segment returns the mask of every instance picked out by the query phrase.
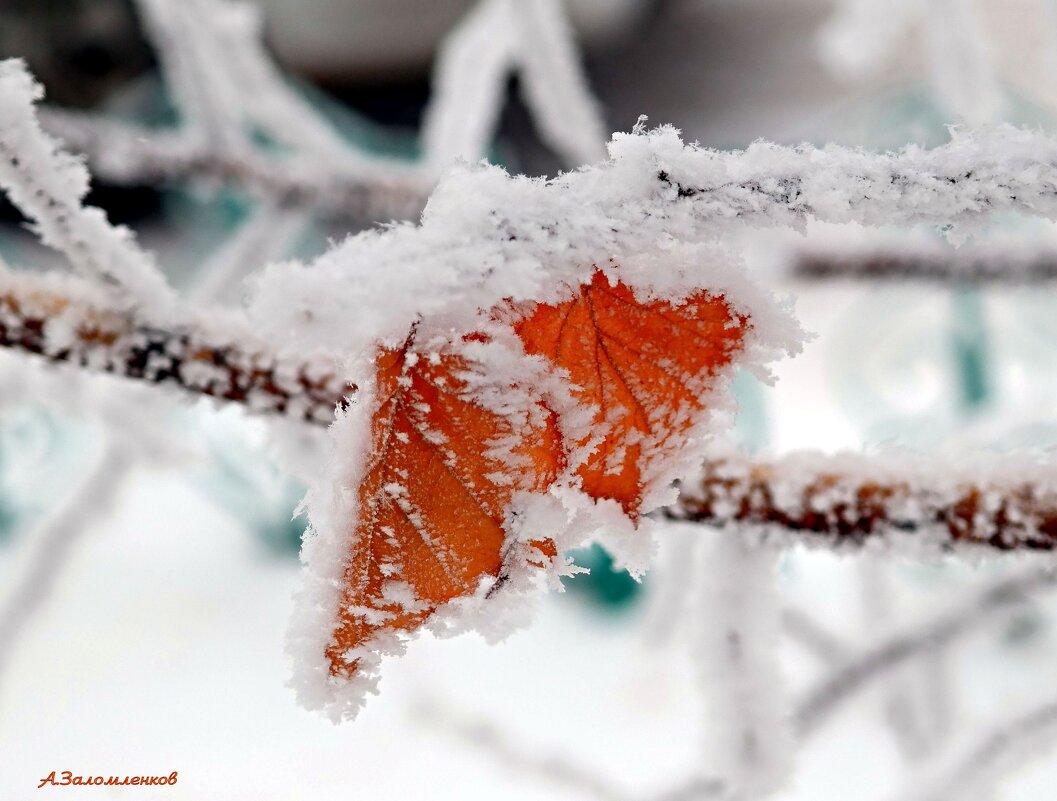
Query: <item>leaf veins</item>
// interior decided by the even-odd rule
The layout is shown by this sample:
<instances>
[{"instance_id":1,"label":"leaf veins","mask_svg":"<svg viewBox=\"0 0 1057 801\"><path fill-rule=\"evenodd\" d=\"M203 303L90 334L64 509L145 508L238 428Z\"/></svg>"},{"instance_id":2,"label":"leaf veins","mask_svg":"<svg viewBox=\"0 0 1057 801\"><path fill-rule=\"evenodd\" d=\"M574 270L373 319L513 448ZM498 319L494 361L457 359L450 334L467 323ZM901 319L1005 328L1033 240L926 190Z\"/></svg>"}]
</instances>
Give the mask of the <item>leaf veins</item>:
<instances>
[{"instance_id":1,"label":"leaf veins","mask_svg":"<svg viewBox=\"0 0 1057 801\"><path fill-rule=\"evenodd\" d=\"M381 631L412 631L441 605L455 598L474 594L484 576L498 577L502 567L506 520L515 492L539 491L553 483L561 468L562 450L555 415L540 402L529 403L521 410L497 412L484 407L468 388L466 378L477 366L450 349L424 354L409 347L381 351L376 359L377 403L371 422L372 447L358 491L359 508L342 585L339 617L326 655L334 675L353 676L364 646ZM543 542L536 545L545 556L554 554Z\"/></svg>"},{"instance_id":2,"label":"leaf veins","mask_svg":"<svg viewBox=\"0 0 1057 801\"><path fill-rule=\"evenodd\" d=\"M677 303L660 300L641 303L624 283L611 284L602 271L596 271L590 283L581 287L571 300L555 305L536 304L513 325L528 354L542 356L570 377L575 398L596 408L595 424L602 443L577 470L585 492L595 498L615 499L632 519L638 518L646 482L684 441L692 425L708 403L707 394L718 371L730 363L743 346L749 320L732 312L725 300L702 290Z\"/></svg>"}]
</instances>

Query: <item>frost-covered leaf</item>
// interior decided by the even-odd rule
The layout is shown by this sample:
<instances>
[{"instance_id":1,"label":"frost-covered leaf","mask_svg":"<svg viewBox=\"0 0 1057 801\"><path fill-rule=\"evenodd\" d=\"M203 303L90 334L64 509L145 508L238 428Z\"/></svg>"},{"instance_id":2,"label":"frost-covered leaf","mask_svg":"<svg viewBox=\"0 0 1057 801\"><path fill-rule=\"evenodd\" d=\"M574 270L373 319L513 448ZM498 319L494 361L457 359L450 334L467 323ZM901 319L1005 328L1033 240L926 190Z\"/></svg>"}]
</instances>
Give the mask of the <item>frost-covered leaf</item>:
<instances>
[{"instance_id":1,"label":"frost-covered leaf","mask_svg":"<svg viewBox=\"0 0 1057 801\"><path fill-rule=\"evenodd\" d=\"M742 347L749 324L746 316L733 312L723 298L706 291L697 292L679 302L663 299L641 301L625 283L614 282L598 271L589 284L582 286L574 297L560 304L537 304L514 326L528 354L541 356L568 375L576 399L595 408L592 436L601 442L577 471L584 491L593 498L608 498L617 501L629 517L636 520L655 478L667 476L673 454L684 445L690 430L710 404L709 394L717 372L731 363Z\"/></svg>"},{"instance_id":2,"label":"frost-covered leaf","mask_svg":"<svg viewBox=\"0 0 1057 801\"><path fill-rule=\"evenodd\" d=\"M564 464L556 414L529 394L513 388L496 404L484 401L482 366L450 344L435 348L409 344L402 348L381 350L375 362L375 399L371 413L369 449L355 488L357 511L345 554L336 624L325 654L334 680L370 679L377 663L377 652L391 649L398 641L397 633L415 630L441 606L454 599L488 591L499 578L505 561L517 558L517 545L508 538L519 494L543 491L556 479ZM541 542L527 548L533 561L554 555L553 545Z\"/></svg>"},{"instance_id":3,"label":"frost-covered leaf","mask_svg":"<svg viewBox=\"0 0 1057 801\"><path fill-rule=\"evenodd\" d=\"M381 656L399 653L408 637L425 625L437 631L462 630L469 622L502 632L492 617L542 576L569 573L563 552L604 529L622 565L642 573L651 551L649 534L639 526L639 516L668 501L672 482L697 464L734 361L759 358L755 317L750 319L744 287L736 304L723 289L678 291L659 280L647 291L643 277L656 264L642 260L595 271L586 284L565 286L556 303L504 302L480 313L476 332L454 339L423 334L424 321L401 348L379 346L355 408L340 415L334 429L335 461L320 492L310 499L313 533L304 545L309 574L290 648L300 663L298 683L303 702L339 718L355 713L376 686ZM688 252L667 253L668 279L691 263Z\"/></svg>"}]
</instances>

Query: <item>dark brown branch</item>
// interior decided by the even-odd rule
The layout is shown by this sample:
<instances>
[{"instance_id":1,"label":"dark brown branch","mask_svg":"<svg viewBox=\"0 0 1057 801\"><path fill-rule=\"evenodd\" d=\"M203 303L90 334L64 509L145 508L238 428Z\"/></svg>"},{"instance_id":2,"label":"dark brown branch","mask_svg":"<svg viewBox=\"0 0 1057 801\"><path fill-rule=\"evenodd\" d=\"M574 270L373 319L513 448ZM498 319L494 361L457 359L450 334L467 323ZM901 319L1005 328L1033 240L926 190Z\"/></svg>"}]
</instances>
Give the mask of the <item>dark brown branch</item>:
<instances>
[{"instance_id":1,"label":"dark brown branch","mask_svg":"<svg viewBox=\"0 0 1057 801\"><path fill-rule=\"evenodd\" d=\"M989 476L958 474L953 463L926 463L910 459L895 464L868 457L835 459L821 456L808 456L767 464L755 464L734 458L709 462L700 481L684 486L679 502L665 511L668 518L721 526L734 523L759 525L764 530L801 534L808 540L855 544L900 531L928 534L942 550L963 542L1000 549L1054 550L1057 546L1057 496L1042 467L989 471Z\"/></svg>"},{"instance_id":2,"label":"dark brown branch","mask_svg":"<svg viewBox=\"0 0 1057 801\"><path fill-rule=\"evenodd\" d=\"M661 512L665 517L717 526L744 522L830 544L857 544L898 531L920 534L919 539L949 549L962 542L1000 549L1057 550L1057 493L1041 465L1023 470L994 470L987 476L952 478L951 464L919 464L909 460L894 464L867 457L838 459L815 456L762 465L731 457L709 461L701 481L684 487L678 504ZM106 297L90 287L45 276L0 272L0 346L101 372L177 387L184 392L243 404L252 412L278 414L326 425L355 392L355 387L340 379L332 358L326 354L280 354L233 323L190 322L179 328L162 328L106 303Z\"/></svg>"},{"instance_id":3,"label":"dark brown branch","mask_svg":"<svg viewBox=\"0 0 1057 801\"><path fill-rule=\"evenodd\" d=\"M81 298L74 283L6 273L0 274L0 346L97 371L176 387L185 392L244 404L253 412L280 414L324 425L333 419L334 409L355 394L355 387L340 380L327 357L313 358L278 354L234 325L189 324L186 328L168 330L137 319L133 313L109 308L98 298Z\"/></svg>"}]
</instances>

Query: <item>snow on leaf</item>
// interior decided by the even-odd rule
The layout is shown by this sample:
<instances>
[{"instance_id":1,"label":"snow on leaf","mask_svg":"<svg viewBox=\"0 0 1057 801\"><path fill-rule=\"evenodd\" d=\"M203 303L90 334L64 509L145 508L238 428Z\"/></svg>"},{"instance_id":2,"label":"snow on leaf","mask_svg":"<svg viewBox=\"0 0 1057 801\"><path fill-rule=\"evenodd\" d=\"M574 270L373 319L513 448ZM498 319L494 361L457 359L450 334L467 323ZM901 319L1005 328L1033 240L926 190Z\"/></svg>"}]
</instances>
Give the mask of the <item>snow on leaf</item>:
<instances>
[{"instance_id":1,"label":"snow on leaf","mask_svg":"<svg viewBox=\"0 0 1057 801\"><path fill-rule=\"evenodd\" d=\"M729 365L742 348L749 325L747 317L733 312L724 299L701 290L678 302L667 300L640 301L625 283L611 281L600 271L570 299L558 304L535 304L514 326L528 354L541 356L568 374L578 401L595 407L595 436L601 436L600 444L577 470L584 491L593 498L615 499L631 519L638 519L650 482L665 473L661 464L683 445L696 421L709 408L709 392L719 371Z\"/></svg>"},{"instance_id":2,"label":"snow on leaf","mask_svg":"<svg viewBox=\"0 0 1057 801\"><path fill-rule=\"evenodd\" d=\"M370 451L358 489L358 509L342 579L337 623L325 653L333 679L351 679L360 671L373 672L373 651L386 650L393 634L416 630L443 604L493 585L504 566L514 497L518 492L538 492L554 482L562 467L562 450L555 414L539 401L508 405L499 412L481 403L472 384L479 366L452 346L423 350L410 343L402 348L381 350L375 362L377 399L371 416ZM536 556L554 557L553 545L539 542Z\"/></svg>"},{"instance_id":3,"label":"snow on leaf","mask_svg":"<svg viewBox=\"0 0 1057 801\"><path fill-rule=\"evenodd\" d=\"M302 553L307 572L288 646L298 665L294 681L304 705L325 710L336 720L354 715L377 685L382 657L402 653L404 642L421 627L446 636L471 629L498 640L524 620L525 599L537 586L577 571L565 553L594 537L605 543L619 565L641 575L649 565L653 539L641 516L674 500L673 482L699 470L707 442L729 410L725 390L735 363L757 369L776 354L775 340L797 341L799 332L769 295L753 288L736 262L717 249L675 247L581 271L582 279L563 282L537 301L512 298L477 308L474 325L459 329L460 316L422 317L402 347L382 340L367 364L355 359L358 404L340 412L332 429L333 463L308 498L312 525Z\"/></svg>"}]
</instances>

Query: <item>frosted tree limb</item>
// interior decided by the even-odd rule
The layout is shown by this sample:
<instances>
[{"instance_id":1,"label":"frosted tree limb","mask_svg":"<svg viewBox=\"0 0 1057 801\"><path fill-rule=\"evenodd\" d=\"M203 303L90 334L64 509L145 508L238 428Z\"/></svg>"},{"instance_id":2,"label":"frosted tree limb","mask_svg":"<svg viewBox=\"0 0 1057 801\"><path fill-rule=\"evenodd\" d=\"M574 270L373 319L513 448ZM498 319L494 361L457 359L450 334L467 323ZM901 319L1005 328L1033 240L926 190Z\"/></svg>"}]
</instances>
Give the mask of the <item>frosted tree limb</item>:
<instances>
[{"instance_id":1,"label":"frosted tree limb","mask_svg":"<svg viewBox=\"0 0 1057 801\"><path fill-rule=\"evenodd\" d=\"M521 44L516 57L520 66L521 91L533 113L534 120L543 139L572 166L589 163L604 159L607 131L599 104L589 89L574 31L565 9L567 0L520 0L515 3Z\"/></svg>"},{"instance_id":2,"label":"frosted tree limb","mask_svg":"<svg viewBox=\"0 0 1057 801\"><path fill-rule=\"evenodd\" d=\"M1057 550L1057 467L995 454L987 468L960 468L933 460L906 456L895 460L868 456L800 454L769 463L753 463L733 456L707 463L701 480L683 486L679 503L665 511L668 518L720 526L748 526L800 542L860 546L870 540L891 541L901 533L913 533L916 540L944 551L959 545L983 545L1000 550Z\"/></svg>"},{"instance_id":3,"label":"frosted tree limb","mask_svg":"<svg viewBox=\"0 0 1057 801\"><path fill-rule=\"evenodd\" d=\"M255 149L250 136L254 129L299 155L335 172L362 176L384 170L398 172L407 169L404 165L370 157L356 150L287 84L262 47L262 16L252 4L222 0L185 0L179 4L163 0L137 0L159 55L167 82L173 89L179 107L186 113L190 136L225 152L235 152Z\"/></svg>"},{"instance_id":4,"label":"frosted tree limb","mask_svg":"<svg viewBox=\"0 0 1057 801\"><path fill-rule=\"evenodd\" d=\"M476 5L443 41L434 67L431 99L425 113L422 135L425 162L437 171L458 159L474 161L485 156L499 118L509 76L509 67L517 49L518 37L514 25L515 12L511 0L484 0Z\"/></svg>"},{"instance_id":5,"label":"frosted tree limb","mask_svg":"<svg viewBox=\"0 0 1057 801\"><path fill-rule=\"evenodd\" d=\"M802 456L767 465L726 457L707 463L701 482L684 486L679 502L662 513L670 519L716 526L748 523L794 541L839 546L860 546L871 539L890 539L894 532L943 550L967 543L1002 550L1057 550L1057 495L1050 466L993 457L1004 466L974 476L949 469L935 470L936 462L908 459L897 463L869 457ZM185 392L246 404L250 411L283 415L324 425L332 420L334 409L355 395L355 389L342 380L333 355L321 352L298 354L278 352L243 327L238 319L211 322L190 320L170 329L110 305L108 297L81 283L12 272L0 272L0 346L92 370L176 387Z\"/></svg>"},{"instance_id":6,"label":"frosted tree limb","mask_svg":"<svg viewBox=\"0 0 1057 801\"><path fill-rule=\"evenodd\" d=\"M934 745L917 690L924 679L922 668L925 664L902 665L888 672L882 685L884 716L903 758L910 760L921 759ZM863 613L863 626L865 630L883 632L891 629L893 614L892 566L886 558L887 553L864 553L859 561L859 587Z\"/></svg>"},{"instance_id":7,"label":"frosted tree limb","mask_svg":"<svg viewBox=\"0 0 1057 801\"><path fill-rule=\"evenodd\" d=\"M258 7L245 3L232 3L225 0L187 0L177 5L193 20L192 28L180 41L186 46L205 46L200 59L209 72L209 80L226 84L229 93L238 100L237 106L248 121L286 147L327 164L335 171L364 173L375 166L393 168L399 171L402 165L388 164L383 160L371 158L352 147L308 102L292 89L265 51L262 41L263 21Z\"/></svg>"},{"instance_id":8,"label":"frosted tree limb","mask_svg":"<svg viewBox=\"0 0 1057 801\"><path fill-rule=\"evenodd\" d=\"M907 460L895 464L870 457L800 456L772 464L755 464L729 457L708 463L700 483L685 485L679 502L663 512L668 518L711 525L751 524L807 542L855 546L900 532L945 550L965 542L1000 549L1054 550L1057 546L1057 495L1050 466L1017 462L976 476L951 470L937 471L934 462ZM235 321L191 321L169 329L109 304L109 298L90 287L53 276L0 272L0 346L93 370L177 387L185 392L246 404L251 411L284 415L328 425L337 406L345 404L356 390L341 379L332 355L278 353Z\"/></svg>"},{"instance_id":9,"label":"frosted tree limb","mask_svg":"<svg viewBox=\"0 0 1057 801\"><path fill-rule=\"evenodd\" d=\"M792 733L783 682L772 643L777 640L779 625L777 590L777 552L756 547L748 541L721 535L702 556L700 572L701 613L696 632L696 658L700 673L706 720L723 720L724 726L705 726L709 733L705 758L717 759L714 768L738 797L753 801L770 796L783 787L792 767Z\"/></svg>"},{"instance_id":10,"label":"frosted tree limb","mask_svg":"<svg viewBox=\"0 0 1057 801\"><path fill-rule=\"evenodd\" d=\"M957 134L950 144L931 150L912 148L885 155L844 148L783 147L759 142L743 152L717 152L684 144L675 129L663 129L616 135L610 145L610 160L547 180L512 177L495 167L466 167L448 172L437 187L419 224L349 238L307 267L293 263L271 267L258 280L250 311L264 328L293 332L297 342L347 349L360 346L367 336L395 342L415 320L490 308L507 298L550 303L567 283L577 283L593 263L634 270L634 262L657 261L650 279L668 272L660 262L696 248L713 250L696 258L696 277L719 289L739 271L719 268L724 258L716 241L733 230L760 227L804 228L809 220L884 225L941 224L960 237L1001 211L1047 216L1057 215L1057 140L1008 127L972 136ZM779 341L796 342L797 332L766 329ZM785 318L777 314L757 318L758 331ZM303 325L303 309L313 310L311 326ZM365 314L350 318L348 308L363 309ZM376 309L377 298L387 298L385 309Z\"/></svg>"},{"instance_id":11,"label":"frosted tree limb","mask_svg":"<svg viewBox=\"0 0 1057 801\"><path fill-rule=\"evenodd\" d=\"M261 17L252 5L221 0L188 0L182 4L160 0L139 0L140 11L160 58L163 74L184 117L180 130L154 130L88 114L52 110L43 116L46 127L89 158L97 175L115 182L154 185L175 181L236 185L280 205L305 206L326 216L358 221L414 218L420 213L433 180L417 167L395 160L370 157L357 151L287 84L265 53L260 42ZM281 152L263 151L252 137L263 134L284 148Z\"/></svg>"},{"instance_id":12,"label":"frosted tree limb","mask_svg":"<svg viewBox=\"0 0 1057 801\"><path fill-rule=\"evenodd\" d=\"M918 779L912 788L898 796L898 801L948 801L948 799L989 797L1006 774L1052 747L1057 735L1057 699L1052 699L1027 712L1011 717L980 736L974 737L974 742L964 749L941 770L925 780Z\"/></svg>"},{"instance_id":13,"label":"frosted tree limb","mask_svg":"<svg viewBox=\"0 0 1057 801\"><path fill-rule=\"evenodd\" d=\"M216 301L227 303L237 299L237 291L241 284L256 267L281 257L287 244L305 224L304 216L293 209L268 202L262 202L207 262L200 275L196 274L189 296L191 302L205 302Z\"/></svg>"},{"instance_id":14,"label":"frosted tree limb","mask_svg":"<svg viewBox=\"0 0 1057 801\"><path fill-rule=\"evenodd\" d=\"M76 490L43 522L32 536L33 551L28 567L7 594L0 606L0 677L2 677L19 638L28 624L50 596L56 579L62 573L57 567L65 562L80 533L108 515L123 485L118 479L133 460L133 447L118 435L107 444L96 466Z\"/></svg>"},{"instance_id":15,"label":"frosted tree limb","mask_svg":"<svg viewBox=\"0 0 1057 801\"><path fill-rule=\"evenodd\" d=\"M977 4L971 0L930 0L924 3L911 0L837 0L831 19L824 25L819 38L819 56L832 73L841 79L875 73L905 47L911 27L919 28L928 72L936 99L952 117L978 124L993 121L1003 102L991 44Z\"/></svg>"},{"instance_id":16,"label":"frosted tree limb","mask_svg":"<svg viewBox=\"0 0 1057 801\"><path fill-rule=\"evenodd\" d=\"M740 152L718 152L686 146L638 152L657 166L657 180L672 191L672 208L682 210L701 226L724 221L735 221L759 227L796 226L809 218L826 222L856 222L866 225L897 225L934 224L952 226L1006 210L1052 218L1057 212L1057 139L1006 125L974 133L953 130L951 142L930 150L911 145L897 152L876 153L830 145L821 149L806 145L790 148L759 142Z\"/></svg>"},{"instance_id":17,"label":"frosted tree limb","mask_svg":"<svg viewBox=\"0 0 1057 801\"><path fill-rule=\"evenodd\" d=\"M997 119L1002 103L1002 92L984 22L980 17L979 4L973 0L931 0L919 6L924 19L922 27L934 92L947 111L958 119L975 124L988 123Z\"/></svg>"},{"instance_id":18,"label":"frosted tree limb","mask_svg":"<svg viewBox=\"0 0 1057 801\"><path fill-rule=\"evenodd\" d=\"M91 287L54 276L37 276L0 272L0 346L43 356L50 360L158 384L170 385L190 394L243 403L254 412L280 414L321 424L330 423L336 406L346 403L356 390L338 378L334 363L328 356L280 355L239 325L237 320L188 321L183 327L167 328L158 326L127 311L107 305L107 298Z\"/></svg>"},{"instance_id":19,"label":"frosted tree limb","mask_svg":"<svg viewBox=\"0 0 1057 801\"><path fill-rule=\"evenodd\" d=\"M218 14L202 14L192 0L174 4L166 0L137 0L136 5L146 33L153 42L163 76L188 132L200 141L209 142L213 148L228 151L246 148L246 138L243 132L242 99L225 78L229 70L223 58L218 58L214 41L223 29L225 20Z\"/></svg>"},{"instance_id":20,"label":"frosted tree limb","mask_svg":"<svg viewBox=\"0 0 1057 801\"><path fill-rule=\"evenodd\" d=\"M153 434L153 417L137 408L137 397L128 398L128 393L106 393L95 411L106 423L107 440L103 455L71 497L60 506L63 511L51 517L27 538L32 548L30 562L0 611L0 683L21 634L27 630L52 593L77 543L91 528L93 521L105 516L113 506L116 494L130 471L145 460L173 451ZM204 303L223 297L246 265L265 261L281 248L291 233L293 221L288 211L267 206L260 209L230 241L207 262L200 275L196 275L189 293L190 300Z\"/></svg>"},{"instance_id":21,"label":"frosted tree limb","mask_svg":"<svg viewBox=\"0 0 1057 801\"><path fill-rule=\"evenodd\" d=\"M426 163L435 171L447 167L455 158L473 162L486 156L505 97L507 82L513 71L520 76L522 93L542 138L571 167L605 158L606 130L598 104L588 87L572 27L566 15L564 0L481 0L445 40L434 68L433 93L425 118L422 135Z\"/></svg>"},{"instance_id":22,"label":"frosted tree limb","mask_svg":"<svg viewBox=\"0 0 1057 801\"><path fill-rule=\"evenodd\" d=\"M474 161L485 156L497 122L510 70L520 65L529 102L545 139L574 166L605 157L605 128L579 63L570 27L558 0L533 0L524 4L501 0L484 0L446 40L436 67L434 97L427 111L423 132L425 167L360 154L288 86L260 46L258 17L249 7L207 0L184 4L140 0L149 33L157 46L167 81L186 116L186 131L160 131L116 122L96 115L49 109L44 118L47 128L88 157L97 176L119 183L148 184L187 181L237 185L279 203L308 206L328 216L359 221L417 218L438 172L456 159ZM247 138L251 122L293 151L294 158L279 158L256 151Z\"/></svg>"},{"instance_id":23,"label":"frosted tree limb","mask_svg":"<svg viewBox=\"0 0 1057 801\"><path fill-rule=\"evenodd\" d=\"M140 249L127 229L111 226L102 210L82 206L81 201L88 189L89 177L82 164L59 148L59 144L41 130L35 114L35 102L41 98L42 90L19 60L0 61L0 185L14 205L33 222L42 241L65 255L74 269L86 277L109 284L128 303L148 306L155 315L164 315L175 302L175 295L149 255Z\"/></svg>"},{"instance_id":24,"label":"frosted tree limb","mask_svg":"<svg viewBox=\"0 0 1057 801\"><path fill-rule=\"evenodd\" d=\"M97 176L117 184L154 186L189 182L207 187L232 186L274 204L307 209L324 217L360 223L366 220L413 219L421 213L431 188L431 181L413 174L357 176L333 171L324 164L303 160L294 161L271 158L256 151L223 152L177 134L119 122L97 115L43 108L40 117L48 130L65 141L70 149L86 155Z\"/></svg>"},{"instance_id":25,"label":"frosted tree limb","mask_svg":"<svg viewBox=\"0 0 1057 801\"><path fill-rule=\"evenodd\" d=\"M647 598L646 620L641 630L644 639L651 651L661 649L679 641L678 636L682 631L692 599L687 591L688 587L692 586L695 567L697 563L696 550L702 545L701 538L692 532L673 531L670 537L666 538L665 547L655 560L650 574L658 579L652 582Z\"/></svg>"},{"instance_id":26,"label":"frosted tree limb","mask_svg":"<svg viewBox=\"0 0 1057 801\"><path fill-rule=\"evenodd\" d=\"M796 713L797 728L802 736L811 734L845 700L872 680L922 654L947 647L954 641L977 630L996 616L1030 601L1035 592L1057 586L1057 569L1049 567L1036 568L998 580L976 593L967 601L921 625L893 635L861 654L852 657L807 693L798 706Z\"/></svg>"}]
</instances>

